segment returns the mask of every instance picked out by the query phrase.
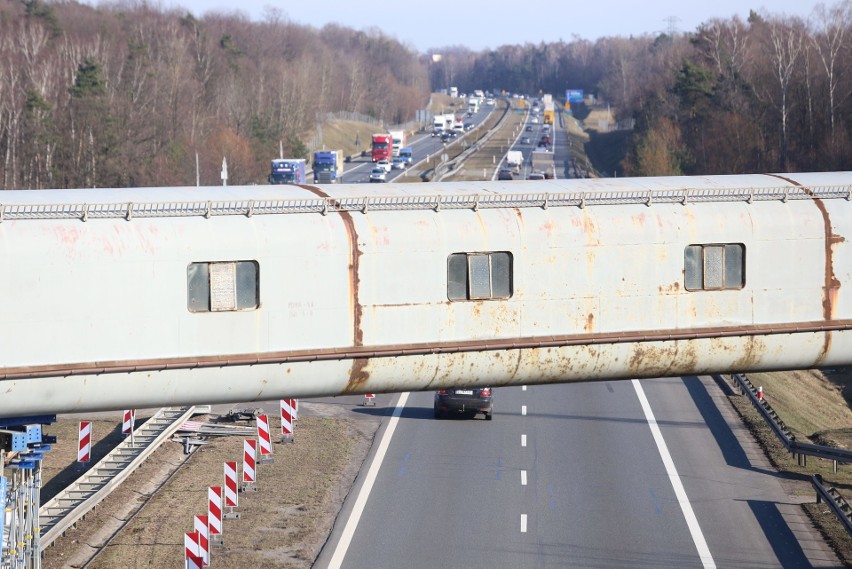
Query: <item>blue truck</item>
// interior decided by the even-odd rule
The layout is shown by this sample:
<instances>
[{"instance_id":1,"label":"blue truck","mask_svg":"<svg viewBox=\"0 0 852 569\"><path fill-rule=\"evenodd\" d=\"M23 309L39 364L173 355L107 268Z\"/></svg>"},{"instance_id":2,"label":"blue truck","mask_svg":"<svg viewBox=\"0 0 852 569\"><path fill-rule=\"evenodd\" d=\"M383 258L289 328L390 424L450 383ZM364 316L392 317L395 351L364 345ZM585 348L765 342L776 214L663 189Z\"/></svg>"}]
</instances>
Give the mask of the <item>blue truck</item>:
<instances>
[{"instance_id":1,"label":"blue truck","mask_svg":"<svg viewBox=\"0 0 852 569\"><path fill-rule=\"evenodd\" d=\"M268 179L270 184L301 184L306 183L306 161L303 159L273 159L271 162L271 172Z\"/></svg>"},{"instance_id":2,"label":"blue truck","mask_svg":"<svg viewBox=\"0 0 852 569\"><path fill-rule=\"evenodd\" d=\"M413 160L413 152L411 147L405 147L400 150L399 156L405 161L406 165L411 165Z\"/></svg>"},{"instance_id":3,"label":"blue truck","mask_svg":"<svg viewBox=\"0 0 852 569\"><path fill-rule=\"evenodd\" d=\"M313 171L314 183L337 183L343 175L344 165L344 158L342 150L334 150L330 151L314 151L312 167Z\"/></svg>"}]
</instances>

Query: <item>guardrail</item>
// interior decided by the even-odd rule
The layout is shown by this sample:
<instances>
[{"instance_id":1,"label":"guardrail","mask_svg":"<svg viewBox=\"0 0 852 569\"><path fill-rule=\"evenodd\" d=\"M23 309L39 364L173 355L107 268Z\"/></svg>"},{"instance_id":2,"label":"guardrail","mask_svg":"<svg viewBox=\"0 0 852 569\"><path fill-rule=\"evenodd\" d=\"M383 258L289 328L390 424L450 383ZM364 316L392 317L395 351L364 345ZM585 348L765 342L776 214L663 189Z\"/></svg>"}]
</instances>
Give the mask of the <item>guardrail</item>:
<instances>
[{"instance_id":1,"label":"guardrail","mask_svg":"<svg viewBox=\"0 0 852 569\"><path fill-rule=\"evenodd\" d=\"M134 431L133 438L135 445L131 445L131 437L126 438L100 461L64 490L38 509L42 532L39 540L41 549L49 546L82 518L114 490L189 418L194 414L195 406L183 409L169 408L161 409Z\"/></svg>"},{"instance_id":2,"label":"guardrail","mask_svg":"<svg viewBox=\"0 0 852 569\"><path fill-rule=\"evenodd\" d=\"M732 374L732 380L736 386L739 386L741 393L747 395L755 407L761 414L787 450L797 457L797 461L800 466L807 466L806 456L812 456L833 461L833 468L836 473L838 463L852 463L852 451L826 446L800 442L784 423L766 400L758 398L758 391L750 381L745 374Z\"/></svg>"},{"instance_id":3,"label":"guardrail","mask_svg":"<svg viewBox=\"0 0 852 569\"><path fill-rule=\"evenodd\" d=\"M438 182L459 164L472 154L478 151L482 143L486 142L496 133L507 118L511 110L511 105L507 104L503 110L503 114L494 126L487 131L478 139L467 148L462 150L461 152L450 160L440 164L430 171L424 172L420 177L425 181L434 181ZM450 145L451 147L459 142L457 141Z\"/></svg>"},{"instance_id":4,"label":"guardrail","mask_svg":"<svg viewBox=\"0 0 852 569\"><path fill-rule=\"evenodd\" d=\"M811 482L816 492L816 499L817 503L824 501L826 502L844 526L848 534L852 535L852 508L849 504L839 493L836 488L824 486L821 475L813 475Z\"/></svg>"}]
</instances>

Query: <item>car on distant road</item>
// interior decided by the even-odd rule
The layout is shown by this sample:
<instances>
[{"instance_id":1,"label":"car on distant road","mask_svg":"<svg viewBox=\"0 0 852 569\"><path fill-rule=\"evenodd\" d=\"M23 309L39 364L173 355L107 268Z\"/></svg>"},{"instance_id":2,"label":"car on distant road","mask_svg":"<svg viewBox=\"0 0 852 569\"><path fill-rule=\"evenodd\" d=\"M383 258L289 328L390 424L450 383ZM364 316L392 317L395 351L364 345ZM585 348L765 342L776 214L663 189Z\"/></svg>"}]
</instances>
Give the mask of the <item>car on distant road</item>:
<instances>
[{"instance_id":1,"label":"car on distant road","mask_svg":"<svg viewBox=\"0 0 852 569\"><path fill-rule=\"evenodd\" d=\"M387 182L387 174L386 170L382 167L377 166L372 169L370 174L369 179L371 183L378 182Z\"/></svg>"},{"instance_id":2,"label":"car on distant road","mask_svg":"<svg viewBox=\"0 0 852 569\"><path fill-rule=\"evenodd\" d=\"M527 125L525 129L528 132L532 132L533 130L533 126L531 125Z\"/></svg>"},{"instance_id":3,"label":"car on distant road","mask_svg":"<svg viewBox=\"0 0 852 569\"><path fill-rule=\"evenodd\" d=\"M511 169L507 168L502 168L498 171L497 180L514 180L514 173Z\"/></svg>"},{"instance_id":4,"label":"car on distant road","mask_svg":"<svg viewBox=\"0 0 852 569\"><path fill-rule=\"evenodd\" d=\"M482 413L486 420L492 420L493 410L493 399L491 387L441 389L434 394L434 418L442 418L449 414L454 414L474 416Z\"/></svg>"},{"instance_id":5,"label":"car on distant road","mask_svg":"<svg viewBox=\"0 0 852 569\"><path fill-rule=\"evenodd\" d=\"M541 172L532 172L527 175L527 180L544 180L545 178L545 174Z\"/></svg>"},{"instance_id":6,"label":"car on distant road","mask_svg":"<svg viewBox=\"0 0 852 569\"><path fill-rule=\"evenodd\" d=\"M384 169L386 173L390 172L392 168L390 162L386 159L381 159L376 162L376 167L379 167Z\"/></svg>"},{"instance_id":7,"label":"car on distant road","mask_svg":"<svg viewBox=\"0 0 852 569\"><path fill-rule=\"evenodd\" d=\"M522 138L521 136L520 143L523 144L530 144L530 138L527 136L523 136Z\"/></svg>"},{"instance_id":8,"label":"car on distant road","mask_svg":"<svg viewBox=\"0 0 852 569\"><path fill-rule=\"evenodd\" d=\"M406 161L402 156L398 156L393 158L391 165L392 169L405 169L407 165Z\"/></svg>"},{"instance_id":9,"label":"car on distant road","mask_svg":"<svg viewBox=\"0 0 852 569\"><path fill-rule=\"evenodd\" d=\"M531 123L534 124L538 124L539 122L539 120L537 116L533 116L531 119Z\"/></svg>"}]
</instances>

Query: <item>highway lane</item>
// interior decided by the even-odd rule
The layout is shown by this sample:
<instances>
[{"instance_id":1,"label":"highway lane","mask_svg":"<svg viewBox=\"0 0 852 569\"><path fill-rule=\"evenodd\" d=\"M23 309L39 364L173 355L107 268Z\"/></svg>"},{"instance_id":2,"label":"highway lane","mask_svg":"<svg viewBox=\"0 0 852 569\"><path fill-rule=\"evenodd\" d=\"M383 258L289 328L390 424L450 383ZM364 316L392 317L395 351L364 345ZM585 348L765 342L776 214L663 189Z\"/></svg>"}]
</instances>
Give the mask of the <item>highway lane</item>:
<instances>
[{"instance_id":1,"label":"highway lane","mask_svg":"<svg viewBox=\"0 0 852 569\"><path fill-rule=\"evenodd\" d=\"M713 398L719 399L718 388L710 378L678 378L639 381L677 474L668 473L633 381L563 385L497 388L494 420L433 420L431 393L412 393L401 413L383 462L343 560L341 567L552 567L639 568L724 567L802 567L837 566L815 544L774 474L752 463ZM359 490L358 481L316 566L328 567ZM678 499L672 479L685 489L686 508ZM702 539L707 545L703 559L699 554ZM696 522L690 528L689 509Z\"/></svg>"},{"instance_id":2,"label":"highway lane","mask_svg":"<svg viewBox=\"0 0 852 569\"><path fill-rule=\"evenodd\" d=\"M439 138L430 136L431 126L427 132L414 134L407 141L406 146L412 147L414 165L430 156L440 155L444 147ZM369 175L373 165L368 148L368 155L344 165L343 183L352 183L369 182ZM481 124L496 107L483 105L478 112L471 117L465 117L465 122L471 122L477 125ZM392 170L388 175L389 182L404 172L400 170ZM462 113L460 108L457 112Z\"/></svg>"}]
</instances>

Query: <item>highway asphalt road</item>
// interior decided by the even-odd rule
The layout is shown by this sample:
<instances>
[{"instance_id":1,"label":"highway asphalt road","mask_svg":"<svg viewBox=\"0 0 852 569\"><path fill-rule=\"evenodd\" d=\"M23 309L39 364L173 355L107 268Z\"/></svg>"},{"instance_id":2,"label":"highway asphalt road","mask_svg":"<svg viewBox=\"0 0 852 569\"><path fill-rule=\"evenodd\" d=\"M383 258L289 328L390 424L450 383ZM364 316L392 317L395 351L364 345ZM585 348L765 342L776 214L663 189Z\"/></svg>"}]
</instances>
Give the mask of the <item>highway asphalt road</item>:
<instances>
[{"instance_id":1,"label":"highway asphalt road","mask_svg":"<svg viewBox=\"0 0 852 569\"><path fill-rule=\"evenodd\" d=\"M385 414L372 449L315 567L376 568L492 567L535 568L561 567L616 568L698 568L839 567L839 562L827 550L775 474L754 449L713 378L686 378L496 388L494 419L433 419L432 393L401 394L388 408L361 408L354 412Z\"/></svg>"},{"instance_id":2,"label":"highway asphalt road","mask_svg":"<svg viewBox=\"0 0 852 569\"><path fill-rule=\"evenodd\" d=\"M439 137L433 137L428 133L416 134L409 138L406 145L412 147L413 163L416 164L430 156L439 156L444 147ZM374 167L369 155L344 165L344 172L341 183L352 183L369 182L370 171ZM478 112L471 117L465 116L464 121L473 123L477 125L483 122L496 107L483 105ZM388 175L388 182L392 180L403 173L401 170L392 170ZM462 110L458 109L457 113L462 115ZM431 131L431 126L427 130Z\"/></svg>"}]
</instances>

